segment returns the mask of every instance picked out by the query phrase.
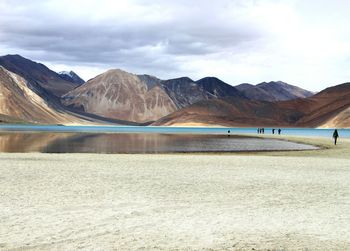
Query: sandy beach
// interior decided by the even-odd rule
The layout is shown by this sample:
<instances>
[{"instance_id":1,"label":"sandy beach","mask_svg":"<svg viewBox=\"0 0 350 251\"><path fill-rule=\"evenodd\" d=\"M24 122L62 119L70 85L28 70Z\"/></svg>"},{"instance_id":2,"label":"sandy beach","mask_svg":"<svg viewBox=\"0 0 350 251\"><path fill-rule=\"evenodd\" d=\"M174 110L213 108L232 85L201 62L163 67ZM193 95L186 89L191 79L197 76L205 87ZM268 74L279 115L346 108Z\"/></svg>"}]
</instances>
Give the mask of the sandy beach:
<instances>
[{"instance_id":1,"label":"sandy beach","mask_svg":"<svg viewBox=\"0 0 350 251\"><path fill-rule=\"evenodd\" d=\"M214 250L350 250L350 177L349 140L341 140L336 148L326 139L288 138L295 141L312 143L323 146L324 150L291 152L277 152L253 154L190 154L134 155L78 154L0 153L0 250Z\"/></svg>"}]
</instances>

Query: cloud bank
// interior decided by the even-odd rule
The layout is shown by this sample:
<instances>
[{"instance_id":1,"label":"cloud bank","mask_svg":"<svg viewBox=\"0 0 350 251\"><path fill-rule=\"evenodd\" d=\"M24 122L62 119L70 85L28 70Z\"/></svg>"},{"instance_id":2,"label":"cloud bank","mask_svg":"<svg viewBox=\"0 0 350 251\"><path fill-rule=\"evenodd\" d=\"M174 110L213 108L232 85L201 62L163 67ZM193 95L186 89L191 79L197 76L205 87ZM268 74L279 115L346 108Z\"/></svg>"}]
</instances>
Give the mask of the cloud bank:
<instances>
[{"instance_id":1,"label":"cloud bank","mask_svg":"<svg viewBox=\"0 0 350 251\"><path fill-rule=\"evenodd\" d=\"M75 70L86 79L90 78L110 68L121 68L131 72L152 74L164 79L186 75L195 79L206 76L216 76L233 85L245 82L255 83L272 80L282 80L312 90L319 90L329 85L350 81L349 55L350 51L350 33L347 27L350 18L346 12L350 5L344 1L303 1L227 0L211 1L121 0L116 1L106 0L93 1L85 0L54 0L42 1L0 0L0 54L16 53L47 64L55 70Z\"/></svg>"}]
</instances>

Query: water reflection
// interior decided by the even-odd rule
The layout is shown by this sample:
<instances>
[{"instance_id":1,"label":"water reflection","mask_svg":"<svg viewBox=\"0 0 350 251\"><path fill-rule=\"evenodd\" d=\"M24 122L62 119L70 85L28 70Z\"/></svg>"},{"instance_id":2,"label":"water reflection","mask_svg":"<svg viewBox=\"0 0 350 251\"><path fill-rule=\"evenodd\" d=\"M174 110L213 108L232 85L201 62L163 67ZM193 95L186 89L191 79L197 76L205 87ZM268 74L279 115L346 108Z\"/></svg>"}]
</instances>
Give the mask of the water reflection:
<instances>
[{"instance_id":1,"label":"water reflection","mask_svg":"<svg viewBox=\"0 0 350 251\"><path fill-rule=\"evenodd\" d=\"M7 133L0 133L0 152L34 152L57 153L155 153L178 152L216 152L251 151L286 150L317 149L316 147L307 145L290 142L271 139L265 139L245 137L228 137L224 135L202 135L180 134L145 134L137 133L131 134L122 133L114 134L100 133L96 134L92 133L55 133L37 132L33 133L25 132L9 132Z\"/></svg>"}]
</instances>

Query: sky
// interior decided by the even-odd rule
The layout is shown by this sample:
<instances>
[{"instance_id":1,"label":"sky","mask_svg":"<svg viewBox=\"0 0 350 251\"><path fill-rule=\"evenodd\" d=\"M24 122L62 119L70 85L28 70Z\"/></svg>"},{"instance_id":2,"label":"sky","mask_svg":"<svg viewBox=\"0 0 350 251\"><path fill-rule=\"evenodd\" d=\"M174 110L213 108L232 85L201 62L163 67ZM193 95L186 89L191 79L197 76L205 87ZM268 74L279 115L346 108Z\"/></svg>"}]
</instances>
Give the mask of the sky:
<instances>
[{"instance_id":1,"label":"sky","mask_svg":"<svg viewBox=\"0 0 350 251\"><path fill-rule=\"evenodd\" d=\"M347 12L350 8L350 1L343 0L206 0L99 0L0 0L0 55L19 54L35 61L42 62L55 71L72 70L87 80L111 68L119 68L133 73L153 75L165 79L187 76L195 80L208 76L215 76L232 85L243 83L255 84L263 82L280 80L313 91L319 91L329 86L350 81L350 16Z\"/></svg>"}]
</instances>

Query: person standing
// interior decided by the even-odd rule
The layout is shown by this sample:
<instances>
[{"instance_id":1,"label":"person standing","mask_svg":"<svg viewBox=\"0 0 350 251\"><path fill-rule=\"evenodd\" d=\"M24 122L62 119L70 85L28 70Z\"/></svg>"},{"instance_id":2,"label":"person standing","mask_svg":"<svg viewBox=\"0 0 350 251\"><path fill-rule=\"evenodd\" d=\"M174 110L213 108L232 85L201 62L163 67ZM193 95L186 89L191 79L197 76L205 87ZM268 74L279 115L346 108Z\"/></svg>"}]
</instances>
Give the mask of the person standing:
<instances>
[{"instance_id":1,"label":"person standing","mask_svg":"<svg viewBox=\"0 0 350 251\"><path fill-rule=\"evenodd\" d=\"M335 146L337 144L337 140L339 136L337 129L335 129L333 133L334 143Z\"/></svg>"},{"instance_id":2,"label":"person standing","mask_svg":"<svg viewBox=\"0 0 350 251\"><path fill-rule=\"evenodd\" d=\"M280 136L281 132L281 129L278 129L278 133Z\"/></svg>"}]
</instances>

